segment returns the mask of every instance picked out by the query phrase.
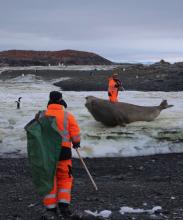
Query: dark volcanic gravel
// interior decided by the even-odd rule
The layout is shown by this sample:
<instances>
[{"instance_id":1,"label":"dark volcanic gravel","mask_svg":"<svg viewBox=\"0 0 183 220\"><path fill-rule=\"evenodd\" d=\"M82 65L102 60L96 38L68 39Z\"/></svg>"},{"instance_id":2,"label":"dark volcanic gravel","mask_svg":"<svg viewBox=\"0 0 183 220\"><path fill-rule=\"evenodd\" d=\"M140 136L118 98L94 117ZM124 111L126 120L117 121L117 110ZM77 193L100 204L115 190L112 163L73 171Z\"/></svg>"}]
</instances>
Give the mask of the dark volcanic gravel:
<instances>
[{"instance_id":1,"label":"dark volcanic gravel","mask_svg":"<svg viewBox=\"0 0 183 220\"><path fill-rule=\"evenodd\" d=\"M130 65L124 64L118 69L119 76L123 83L123 85L126 90L147 91L183 91L183 63L168 64L166 63L164 64L159 63L147 66L141 64L135 65L130 64ZM6 79L16 77L22 74L33 74L46 80L54 79L58 79L58 81L55 85L66 91L107 91L108 83L108 78L112 73L111 69L108 71L100 70L84 71L56 70L33 70L8 70L0 74L0 79ZM69 77L70 79L58 82L60 77Z\"/></svg>"},{"instance_id":2,"label":"dark volcanic gravel","mask_svg":"<svg viewBox=\"0 0 183 220\"><path fill-rule=\"evenodd\" d=\"M122 80L125 90L146 91L167 91L165 92L174 91L183 91L183 65L179 66L175 64L169 65L156 65L146 66L139 64L141 65L131 65L124 68L120 68L118 72L119 74L119 78ZM112 73L112 71L89 71L84 74L78 74L73 75L71 79L64 81L59 82L54 84L66 91L106 91L108 86L108 78Z\"/></svg>"},{"instance_id":3,"label":"dark volcanic gravel","mask_svg":"<svg viewBox=\"0 0 183 220\"><path fill-rule=\"evenodd\" d=\"M84 213L84 210L99 211L107 209L113 211L109 219L116 220L129 220L135 219L139 220L158 219L183 219L183 154L169 154L167 155L161 155L141 157L125 158L110 158L86 159L86 162L98 185L99 191L95 192L86 174L78 160L74 158L73 165L73 171L75 179L72 203L72 210L77 213ZM0 190L1 194L0 199L0 219L5 220L39 219L43 212L43 208L41 204L41 199L37 194L32 183L27 159L23 158L15 159L5 158L7 159L0 159ZM119 212L121 206L129 206L135 208L151 209L155 206L162 206L162 212L157 213L153 216L149 214L129 214L121 215ZM79 219L100 219L89 216L84 216Z\"/></svg>"}]
</instances>

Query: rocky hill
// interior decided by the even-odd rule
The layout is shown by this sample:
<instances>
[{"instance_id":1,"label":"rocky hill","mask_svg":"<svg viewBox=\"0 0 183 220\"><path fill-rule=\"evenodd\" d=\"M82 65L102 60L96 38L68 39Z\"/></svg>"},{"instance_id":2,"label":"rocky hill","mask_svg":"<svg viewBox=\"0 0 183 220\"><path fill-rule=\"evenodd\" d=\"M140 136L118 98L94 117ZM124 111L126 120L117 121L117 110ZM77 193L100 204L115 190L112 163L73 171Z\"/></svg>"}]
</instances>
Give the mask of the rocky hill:
<instances>
[{"instance_id":1,"label":"rocky hill","mask_svg":"<svg viewBox=\"0 0 183 220\"><path fill-rule=\"evenodd\" d=\"M94 53L79 51L72 50L50 51L41 51L13 50L7 50L9 51L4 51L0 52L0 66L31 66L29 65L35 66L39 65L43 66L52 65L108 65L112 64L112 62Z\"/></svg>"}]
</instances>

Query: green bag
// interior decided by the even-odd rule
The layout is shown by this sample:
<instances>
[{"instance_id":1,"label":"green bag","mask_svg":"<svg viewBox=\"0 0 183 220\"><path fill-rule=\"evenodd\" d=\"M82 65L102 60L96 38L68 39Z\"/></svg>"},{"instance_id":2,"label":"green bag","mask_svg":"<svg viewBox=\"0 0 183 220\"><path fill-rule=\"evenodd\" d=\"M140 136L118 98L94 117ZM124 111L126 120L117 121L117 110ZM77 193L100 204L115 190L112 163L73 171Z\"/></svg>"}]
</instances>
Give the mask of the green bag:
<instances>
[{"instance_id":1,"label":"green bag","mask_svg":"<svg viewBox=\"0 0 183 220\"><path fill-rule=\"evenodd\" d=\"M54 183L54 178L56 170L56 166L60 156L62 139L57 127L56 121L55 117L49 117L43 116L38 119L34 119L28 123L25 127L27 134L27 145L28 157L30 162L31 170L33 181L39 194L42 196L44 196L50 192L53 187Z\"/></svg>"}]
</instances>

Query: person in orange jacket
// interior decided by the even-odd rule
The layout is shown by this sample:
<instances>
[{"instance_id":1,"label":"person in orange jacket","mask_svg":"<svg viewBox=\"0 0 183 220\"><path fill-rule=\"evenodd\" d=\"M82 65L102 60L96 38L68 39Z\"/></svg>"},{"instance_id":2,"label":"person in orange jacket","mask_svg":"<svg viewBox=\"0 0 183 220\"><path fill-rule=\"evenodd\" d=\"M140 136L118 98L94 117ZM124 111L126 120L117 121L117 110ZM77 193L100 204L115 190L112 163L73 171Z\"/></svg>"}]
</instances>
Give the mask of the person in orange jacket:
<instances>
[{"instance_id":1,"label":"person in orange jacket","mask_svg":"<svg viewBox=\"0 0 183 220\"><path fill-rule=\"evenodd\" d=\"M117 73L115 71L112 76L109 78L108 91L109 100L112 102L118 102L118 93L121 88L124 90L122 86L122 83L119 78Z\"/></svg>"},{"instance_id":2,"label":"person in orange jacket","mask_svg":"<svg viewBox=\"0 0 183 220\"><path fill-rule=\"evenodd\" d=\"M52 217L45 219L57 219L57 208L59 209L63 217L69 217L71 214L69 207L71 200L71 192L73 180L72 171L72 156L71 147L76 148L80 148L80 129L76 120L74 116L70 113L64 110L61 100L62 100L62 93L55 91L51 91L49 97L50 99L48 103L47 109L45 112L45 116L54 116L56 119L57 125L62 134L62 141L60 144L62 148L59 161L57 165L56 175L54 181L54 186L50 193L43 198L43 203L47 210L47 215Z\"/></svg>"}]
</instances>

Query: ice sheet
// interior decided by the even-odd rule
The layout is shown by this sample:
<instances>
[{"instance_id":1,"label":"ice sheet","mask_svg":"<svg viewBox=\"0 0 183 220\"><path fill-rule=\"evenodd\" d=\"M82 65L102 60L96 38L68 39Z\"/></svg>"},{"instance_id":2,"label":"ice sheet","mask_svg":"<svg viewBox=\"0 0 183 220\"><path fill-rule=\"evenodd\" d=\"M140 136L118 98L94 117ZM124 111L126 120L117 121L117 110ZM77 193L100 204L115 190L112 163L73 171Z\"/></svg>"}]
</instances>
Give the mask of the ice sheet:
<instances>
[{"instance_id":1,"label":"ice sheet","mask_svg":"<svg viewBox=\"0 0 183 220\"><path fill-rule=\"evenodd\" d=\"M151 122L137 122L130 124L125 127L118 127L110 128L106 127L100 123L95 121L85 107L85 96L92 95L103 98L107 98L107 92L63 92L63 96L68 105L68 111L71 111L76 117L81 128L82 139L81 146L82 144L81 154L85 157L119 157L132 156L149 155L163 153L183 152L183 92L144 92L130 91L120 92L120 100L126 102L141 105L159 105L162 99L167 99L169 104L173 104L175 107L164 110L156 120ZM45 109L47 105L49 93L52 90L59 90L59 88L52 85L51 82L45 82L32 75L23 76L21 75L15 79L4 81L0 81L0 97L1 101L0 110L0 156L18 156L26 154L26 135L24 129L25 124L31 120L37 111ZM15 102L20 95L22 98L21 109L16 109L16 104ZM76 156L75 151L73 156Z\"/></svg>"}]
</instances>

